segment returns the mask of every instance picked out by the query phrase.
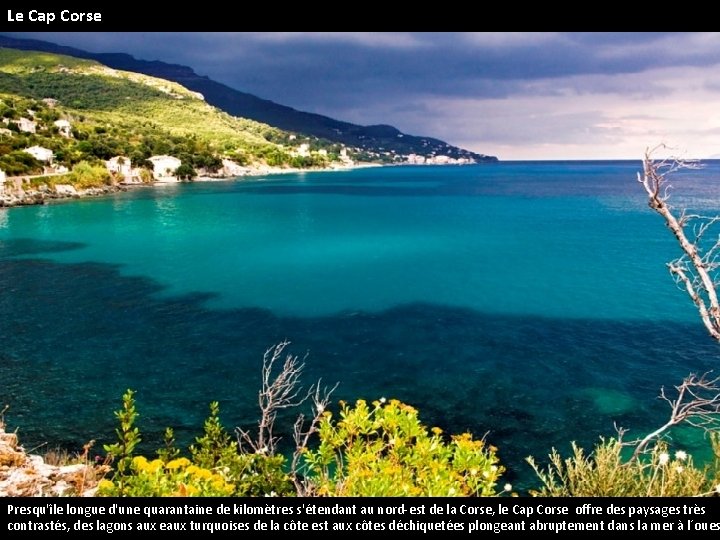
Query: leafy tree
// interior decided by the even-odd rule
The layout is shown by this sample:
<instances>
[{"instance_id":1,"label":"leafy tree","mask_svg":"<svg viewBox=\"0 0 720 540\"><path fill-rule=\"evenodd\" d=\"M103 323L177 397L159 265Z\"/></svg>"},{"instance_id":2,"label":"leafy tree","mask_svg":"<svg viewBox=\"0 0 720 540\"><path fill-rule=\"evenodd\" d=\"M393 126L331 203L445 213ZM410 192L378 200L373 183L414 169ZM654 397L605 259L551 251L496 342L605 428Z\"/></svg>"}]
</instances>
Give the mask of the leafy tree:
<instances>
[{"instance_id":1,"label":"leafy tree","mask_svg":"<svg viewBox=\"0 0 720 540\"><path fill-rule=\"evenodd\" d=\"M14 150L4 155L0 155L0 168L10 176L16 176L28 174L37 174L42 172L43 168L42 164L31 155L26 152L19 150Z\"/></svg>"},{"instance_id":2,"label":"leafy tree","mask_svg":"<svg viewBox=\"0 0 720 540\"><path fill-rule=\"evenodd\" d=\"M189 164L183 163L176 169L175 174L179 179L189 180L197 176L195 169Z\"/></svg>"}]
</instances>

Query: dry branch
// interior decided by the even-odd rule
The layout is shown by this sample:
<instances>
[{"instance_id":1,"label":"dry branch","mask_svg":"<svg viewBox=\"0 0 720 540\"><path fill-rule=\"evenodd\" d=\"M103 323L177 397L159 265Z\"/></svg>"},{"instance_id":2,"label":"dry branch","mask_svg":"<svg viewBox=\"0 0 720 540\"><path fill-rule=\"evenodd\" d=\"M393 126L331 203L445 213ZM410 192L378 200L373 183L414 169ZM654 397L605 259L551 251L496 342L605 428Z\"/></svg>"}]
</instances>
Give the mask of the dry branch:
<instances>
[{"instance_id":1,"label":"dry branch","mask_svg":"<svg viewBox=\"0 0 720 540\"><path fill-rule=\"evenodd\" d=\"M321 386L321 380L311 386L307 391L303 391L300 380L305 364L295 356L287 354L280 368L277 368L290 341L283 341L269 348L264 354L262 370L262 385L258 395L258 402L261 412L257 433L254 438L250 431L237 428L238 442L241 448L245 445L249 446L253 452L268 455L274 455L280 438L274 435L275 421L280 410L299 406L309 399L312 403L312 416L306 425L306 416L300 412L294 424L293 433L295 445L291 466L293 478L298 495L306 495L310 489L299 473L303 452L307 447L311 436L316 433L321 416L329 404L331 394L338 387L337 383L331 388Z\"/></svg>"},{"instance_id":2,"label":"dry branch","mask_svg":"<svg viewBox=\"0 0 720 540\"><path fill-rule=\"evenodd\" d=\"M708 372L700 376L689 374L680 385L676 386L677 396L673 399L667 396L665 388L661 389L660 397L670 405L671 411L670 417L665 424L643 438L635 447L633 457L636 458L643 453L651 441L659 437L669 429L674 426L685 422L708 431L719 424L717 414L720 414L720 377L710 378Z\"/></svg>"},{"instance_id":3,"label":"dry branch","mask_svg":"<svg viewBox=\"0 0 720 540\"><path fill-rule=\"evenodd\" d=\"M325 387L321 389L321 380L310 388L312 404L312 416L308 425L306 427L306 420L303 414L299 414L294 425L293 432L295 447L293 454L291 465L291 470L295 473L293 479L298 496L305 496L310 494L310 486L300 473L301 461L303 454L307 448L311 436L318 431L318 425L323 414L329 404L331 395L340 383L336 383L332 388Z\"/></svg>"},{"instance_id":4,"label":"dry branch","mask_svg":"<svg viewBox=\"0 0 720 540\"><path fill-rule=\"evenodd\" d=\"M668 263L668 268L678 284L683 287L697 308L704 326L713 338L720 341L720 308L716 286L719 278L714 275L720 266L720 237L705 249L702 244L710 228L720 221L719 215L711 217L688 213L684 210L677 214L673 212L673 207L668 203L670 190L669 175L683 168L695 168L693 163L675 159L667 160L657 160L652 157L656 149L646 151L643 163L643 174L638 173L638 180L648 194L650 207L663 217L667 226L676 238L683 253L682 256Z\"/></svg>"},{"instance_id":5,"label":"dry branch","mask_svg":"<svg viewBox=\"0 0 720 540\"><path fill-rule=\"evenodd\" d=\"M659 214L675 237L682 252L681 256L666 265L678 285L686 291L695 305L705 328L715 340L720 341L720 308L717 291L720 263L720 237L706 240L712 227L720 222L720 216L706 216L688 213L687 209L675 210L669 203L671 187L668 176L681 169L698 167L695 163L676 159L655 160L653 153L663 146L645 152L642 174L638 173L638 181L647 193L649 207ZM661 389L660 398L669 404L671 411L670 416L666 423L635 443L634 459L644 452L651 441L660 437L673 426L685 422L708 431L717 428L720 411L720 377L711 378L707 372L701 376L691 373L676 388L677 394L674 399L667 396L665 388Z\"/></svg>"},{"instance_id":6,"label":"dry branch","mask_svg":"<svg viewBox=\"0 0 720 540\"><path fill-rule=\"evenodd\" d=\"M240 444L246 443L257 453L274 455L278 438L273 435L275 421L280 410L299 406L311 396L312 388L303 394L300 382L300 377L305 365L297 356L287 355L279 371L275 374L277 364L283 355L285 348L289 345L289 341L283 341L269 348L264 354L262 370L262 385L258 395L258 402L261 413L256 437L254 439L249 431L238 429L239 439Z\"/></svg>"}]
</instances>

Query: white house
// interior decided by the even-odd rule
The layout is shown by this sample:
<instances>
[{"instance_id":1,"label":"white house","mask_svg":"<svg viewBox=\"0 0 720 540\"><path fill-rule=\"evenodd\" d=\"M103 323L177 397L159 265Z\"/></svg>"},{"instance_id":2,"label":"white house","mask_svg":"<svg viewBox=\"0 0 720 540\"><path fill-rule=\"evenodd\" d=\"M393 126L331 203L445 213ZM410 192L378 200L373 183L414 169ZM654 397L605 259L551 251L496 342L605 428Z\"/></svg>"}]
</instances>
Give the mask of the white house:
<instances>
[{"instance_id":1,"label":"white house","mask_svg":"<svg viewBox=\"0 0 720 540\"><path fill-rule=\"evenodd\" d=\"M105 161L106 167L109 172L121 178L121 181L128 183L132 181L132 170L130 157L116 156L109 160Z\"/></svg>"},{"instance_id":2,"label":"white house","mask_svg":"<svg viewBox=\"0 0 720 540\"><path fill-rule=\"evenodd\" d=\"M343 147L340 152L339 159L346 165L352 165L353 161L348 154L347 148Z\"/></svg>"},{"instance_id":3,"label":"white house","mask_svg":"<svg viewBox=\"0 0 720 540\"><path fill-rule=\"evenodd\" d=\"M32 133L36 133L36 122L22 117L22 118L12 121L17 125L19 130L23 132Z\"/></svg>"},{"instance_id":4,"label":"white house","mask_svg":"<svg viewBox=\"0 0 720 540\"><path fill-rule=\"evenodd\" d=\"M69 121L62 119L54 121L54 125L58 128L60 135L61 135L67 138L71 138L71 125Z\"/></svg>"},{"instance_id":5,"label":"white house","mask_svg":"<svg viewBox=\"0 0 720 540\"><path fill-rule=\"evenodd\" d=\"M4 171L0 170L0 195L3 195L5 192L5 185L7 178L6 179L6 174Z\"/></svg>"},{"instance_id":6,"label":"white house","mask_svg":"<svg viewBox=\"0 0 720 540\"><path fill-rule=\"evenodd\" d=\"M295 154L301 157L306 157L310 155L310 149L309 144L305 143L303 143L298 147Z\"/></svg>"},{"instance_id":7,"label":"white house","mask_svg":"<svg viewBox=\"0 0 720 540\"><path fill-rule=\"evenodd\" d=\"M157 182L178 182L179 180L175 174L175 172L182 163L179 159L172 156L161 155L149 157L149 161L153 164L153 173L154 177Z\"/></svg>"},{"instance_id":8,"label":"white house","mask_svg":"<svg viewBox=\"0 0 720 540\"><path fill-rule=\"evenodd\" d=\"M51 164L54 156L53 151L49 149L43 147L37 146L33 146L22 150L25 152L32 155L36 160L50 164Z\"/></svg>"}]
</instances>

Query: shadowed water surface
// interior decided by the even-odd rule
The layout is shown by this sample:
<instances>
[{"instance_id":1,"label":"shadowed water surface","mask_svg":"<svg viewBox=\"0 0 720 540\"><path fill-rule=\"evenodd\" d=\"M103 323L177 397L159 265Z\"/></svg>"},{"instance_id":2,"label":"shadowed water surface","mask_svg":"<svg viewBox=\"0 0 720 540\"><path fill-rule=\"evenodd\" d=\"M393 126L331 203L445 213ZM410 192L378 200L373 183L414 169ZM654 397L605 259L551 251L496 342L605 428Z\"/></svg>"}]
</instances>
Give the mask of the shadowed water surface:
<instances>
[{"instance_id":1,"label":"shadowed water surface","mask_svg":"<svg viewBox=\"0 0 720 540\"><path fill-rule=\"evenodd\" d=\"M436 304L410 304L375 313L351 312L316 318L279 317L263 309L218 310L205 308L206 294L166 298L156 295L161 286L145 278L122 277L110 264L60 264L38 259L0 261L0 286L5 292L0 303L2 353L0 357L0 376L4 382L3 400L11 404L10 425L19 426L22 439L30 446L48 441L76 449L90 437L105 442L112 438L112 413L126 387L137 389L142 425L149 450L158 446L164 426L174 426L181 440L187 444L197 434L211 398L220 400L227 425L251 426L256 420L255 400L261 356L268 345L292 336L294 353L308 353L306 380L341 381L336 399L395 397L418 406L424 421L452 432L486 433L512 471L507 478L529 475L521 461L527 454L543 455L553 445L565 447L570 439L590 444L598 434L611 434L613 422L639 430L651 427L664 410L655 398L660 385L684 377L688 365L710 370L716 362L717 347L706 339L698 325L656 322L628 323L610 321L501 316Z\"/></svg>"},{"instance_id":2,"label":"shadowed water surface","mask_svg":"<svg viewBox=\"0 0 720 540\"><path fill-rule=\"evenodd\" d=\"M662 421L666 407L656 397L661 386L675 384L690 371L701 372L717 366L718 347L704 333L690 302L673 285L663 265L676 251L671 237L626 180L634 171L632 164L511 164L486 168L433 168L360 171L352 174L303 175L261 182L179 186L44 207L0 210L0 372L3 402L12 405L7 418L29 448L45 442L76 449L93 437L103 444L113 437L113 415L125 388L136 388L147 450L159 447L163 427L172 425L184 444L198 434L210 400L220 400L226 425L250 427L257 421L256 402L262 353L279 340L291 339L294 354L308 354L306 380L340 381L336 399L395 397L417 406L425 423L453 432L469 430L498 446L510 482L533 483L525 455L545 456L553 445L566 450L573 439L588 446L601 434L613 434L613 422L639 435ZM716 206L708 175L686 181L683 202L710 211ZM682 444L695 452L697 440L682 438Z\"/></svg>"}]
</instances>

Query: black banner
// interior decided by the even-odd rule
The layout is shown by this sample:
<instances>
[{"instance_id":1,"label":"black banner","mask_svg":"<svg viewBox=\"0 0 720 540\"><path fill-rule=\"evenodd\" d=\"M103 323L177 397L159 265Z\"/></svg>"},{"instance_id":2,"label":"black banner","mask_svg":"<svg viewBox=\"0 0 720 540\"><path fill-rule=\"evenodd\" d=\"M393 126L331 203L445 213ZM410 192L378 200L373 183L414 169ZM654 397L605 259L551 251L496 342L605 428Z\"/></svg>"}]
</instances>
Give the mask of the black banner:
<instances>
[{"instance_id":1,"label":"black banner","mask_svg":"<svg viewBox=\"0 0 720 540\"><path fill-rule=\"evenodd\" d=\"M335 498L195 499L107 498L51 500L45 499L9 498L2 501L3 529L13 534L43 532L114 533L146 531L199 533L248 532L260 533L297 532L329 533L386 532L479 534L483 533L538 532L566 533L663 532L720 533L720 499L556 499L504 498L489 499L399 498Z\"/></svg>"},{"instance_id":2,"label":"black banner","mask_svg":"<svg viewBox=\"0 0 720 540\"><path fill-rule=\"evenodd\" d=\"M545 4L528 4L523 7L524 18L520 22L516 16L516 6L511 4L494 4L492 16L467 17L450 11L431 17L408 17L404 10L388 10L386 5L372 1L350 9L330 2L287 4L271 11L259 11L257 16L246 6L239 6L240 10L228 9L227 4L215 3L168 8L137 3L73 2L74 8L61 5L37 4L19 0L8 0L0 11L0 32L116 31L273 31L293 29L297 31L332 31L353 29L367 31L438 31L461 30L464 26L466 31L519 31L531 21L535 31L544 29L561 30L562 22ZM643 10L642 16L634 12L624 12L620 18L614 9L595 10L592 17L572 18L572 31L587 30L635 30L660 27L660 10Z\"/></svg>"}]
</instances>

